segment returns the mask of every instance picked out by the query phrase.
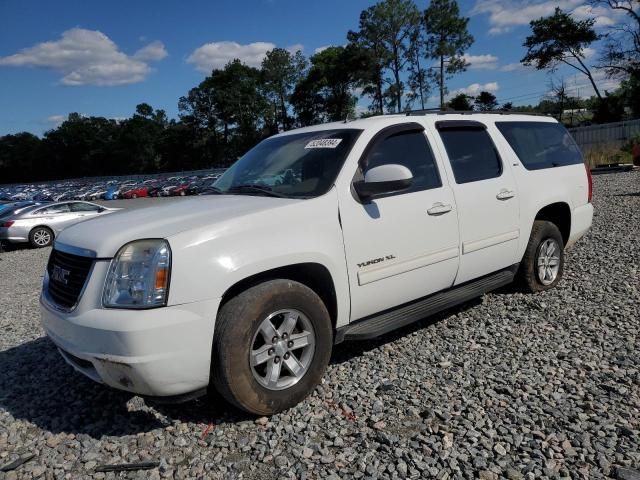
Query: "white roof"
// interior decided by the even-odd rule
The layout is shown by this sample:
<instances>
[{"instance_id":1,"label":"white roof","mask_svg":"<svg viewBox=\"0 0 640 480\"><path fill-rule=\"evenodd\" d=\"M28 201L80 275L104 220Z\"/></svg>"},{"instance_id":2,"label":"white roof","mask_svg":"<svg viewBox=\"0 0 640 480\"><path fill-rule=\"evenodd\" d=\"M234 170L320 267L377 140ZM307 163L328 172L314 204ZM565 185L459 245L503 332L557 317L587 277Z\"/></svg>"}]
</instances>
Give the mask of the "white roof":
<instances>
[{"instance_id":1,"label":"white roof","mask_svg":"<svg viewBox=\"0 0 640 480\"><path fill-rule=\"evenodd\" d=\"M281 133L277 136L283 136L293 134L325 130L350 128L366 130L371 129L377 130L388 126L402 123L419 122L426 120L433 122L441 120L471 120L483 122L508 121L520 121L557 123L556 119L550 116L537 115L522 113L489 113L471 112L457 113L439 112L436 111L423 114L391 114L374 116L360 119L320 124L296 129Z\"/></svg>"}]
</instances>

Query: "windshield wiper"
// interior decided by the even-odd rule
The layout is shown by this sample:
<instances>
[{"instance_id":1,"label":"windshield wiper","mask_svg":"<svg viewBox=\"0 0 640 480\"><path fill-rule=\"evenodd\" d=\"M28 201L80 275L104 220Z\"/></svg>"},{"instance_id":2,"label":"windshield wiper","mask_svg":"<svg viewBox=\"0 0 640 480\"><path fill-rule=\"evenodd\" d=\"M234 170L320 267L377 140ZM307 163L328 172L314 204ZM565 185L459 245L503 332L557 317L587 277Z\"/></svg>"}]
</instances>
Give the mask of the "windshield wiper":
<instances>
[{"instance_id":1,"label":"windshield wiper","mask_svg":"<svg viewBox=\"0 0 640 480\"><path fill-rule=\"evenodd\" d=\"M245 192L250 193L250 192L257 193L269 196L283 198L288 198L288 196L284 194L274 191L270 188L266 186L253 184L244 184L242 185L235 185L229 188L227 192L237 193L241 193Z\"/></svg>"}]
</instances>

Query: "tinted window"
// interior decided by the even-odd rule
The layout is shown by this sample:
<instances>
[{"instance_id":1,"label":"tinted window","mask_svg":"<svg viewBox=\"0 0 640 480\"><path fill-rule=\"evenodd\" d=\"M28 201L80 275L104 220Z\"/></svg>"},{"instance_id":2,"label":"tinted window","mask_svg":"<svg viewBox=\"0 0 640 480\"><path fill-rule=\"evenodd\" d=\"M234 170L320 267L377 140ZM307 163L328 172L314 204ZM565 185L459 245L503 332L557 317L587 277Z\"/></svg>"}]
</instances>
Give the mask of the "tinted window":
<instances>
[{"instance_id":1,"label":"tinted window","mask_svg":"<svg viewBox=\"0 0 640 480\"><path fill-rule=\"evenodd\" d=\"M65 203L64 204L60 204L41 209L34 213L39 214L51 214L66 213L70 211L69 204Z\"/></svg>"},{"instance_id":2,"label":"tinted window","mask_svg":"<svg viewBox=\"0 0 640 480\"><path fill-rule=\"evenodd\" d=\"M452 168L455 177L456 183L461 184L493 178L501 176L502 170L502 164L494 145L488 133L483 129L441 129L440 134L446 149Z\"/></svg>"},{"instance_id":3,"label":"tinted window","mask_svg":"<svg viewBox=\"0 0 640 480\"><path fill-rule=\"evenodd\" d=\"M441 187L441 181L433 155L424 133L420 132L404 132L393 135L377 143L368 154L366 160L366 170L385 164L399 164L408 168L413 176L412 186L408 189L398 193L405 193Z\"/></svg>"},{"instance_id":4,"label":"tinted window","mask_svg":"<svg viewBox=\"0 0 640 480\"><path fill-rule=\"evenodd\" d=\"M100 208L99 206L87 203L71 203L70 205L72 213L73 212L96 212L101 209Z\"/></svg>"},{"instance_id":5,"label":"tinted window","mask_svg":"<svg viewBox=\"0 0 640 480\"><path fill-rule=\"evenodd\" d=\"M582 155L571 136L561 124L541 122L496 122L497 127L515 152L522 163L528 170L535 170L583 163Z\"/></svg>"}]
</instances>

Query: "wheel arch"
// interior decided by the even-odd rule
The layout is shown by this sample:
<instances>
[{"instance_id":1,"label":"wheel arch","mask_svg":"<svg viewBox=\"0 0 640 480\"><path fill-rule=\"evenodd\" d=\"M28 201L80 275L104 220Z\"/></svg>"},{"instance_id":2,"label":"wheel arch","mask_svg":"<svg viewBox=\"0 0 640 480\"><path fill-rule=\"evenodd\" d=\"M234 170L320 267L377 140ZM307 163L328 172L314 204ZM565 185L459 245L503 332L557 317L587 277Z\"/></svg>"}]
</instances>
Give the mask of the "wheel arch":
<instances>
[{"instance_id":1,"label":"wheel arch","mask_svg":"<svg viewBox=\"0 0 640 480\"><path fill-rule=\"evenodd\" d=\"M251 287L269 280L280 279L285 279L299 282L313 290L321 299L325 305L329 313L331 320L333 329L335 329L338 315L338 305L335 284L330 272L325 266L319 263L300 263L283 266L263 271L244 278L238 281L227 289L221 298L220 308L232 298Z\"/></svg>"},{"instance_id":2,"label":"wheel arch","mask_svg":"<svg viewBox=\"0 0 640 480\"><path fill-rule=\"evenodd\" d=\"M566 245L569 239L571 231L571 208L566 202L554 202L540 209L536 215L534 220L541 220L548 221L555 224L557 226L561 233L564 245Z\"/></svg>"}]
</instances>

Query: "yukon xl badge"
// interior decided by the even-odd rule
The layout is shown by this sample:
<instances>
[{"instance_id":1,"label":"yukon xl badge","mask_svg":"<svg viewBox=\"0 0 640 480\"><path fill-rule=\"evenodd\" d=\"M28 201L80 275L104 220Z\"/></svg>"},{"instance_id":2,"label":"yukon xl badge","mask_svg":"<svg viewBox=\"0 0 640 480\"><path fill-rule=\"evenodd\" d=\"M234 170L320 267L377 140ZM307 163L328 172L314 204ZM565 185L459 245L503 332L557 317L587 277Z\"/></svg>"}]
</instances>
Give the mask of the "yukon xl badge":
<instances>
[{"instance_id":1,"label":"yukon xl badge","mask_svg":"<svg viewBox=\"0 0 640 480\"><path fill-rule=\"evenodd\" d=\"M62 283L66 285L68 282L67 277L70 273L70 271L64 269L57 265L56 264L53 268L52 275L52 279L60 283Z\"/></svg>"},{"instance_id":2,"label":"yukon xl badge","mask_svg":"<svg viewBox=\"0 0 640 480\"><path fill-rule=\"evenodd\" d=\"M358 268L361 268L377 264L383 262L387 260L392 260L396 258L394 255L385 255L387 256L377 258L360 263L357 264Z\"/></svg>"}]
</instances>

